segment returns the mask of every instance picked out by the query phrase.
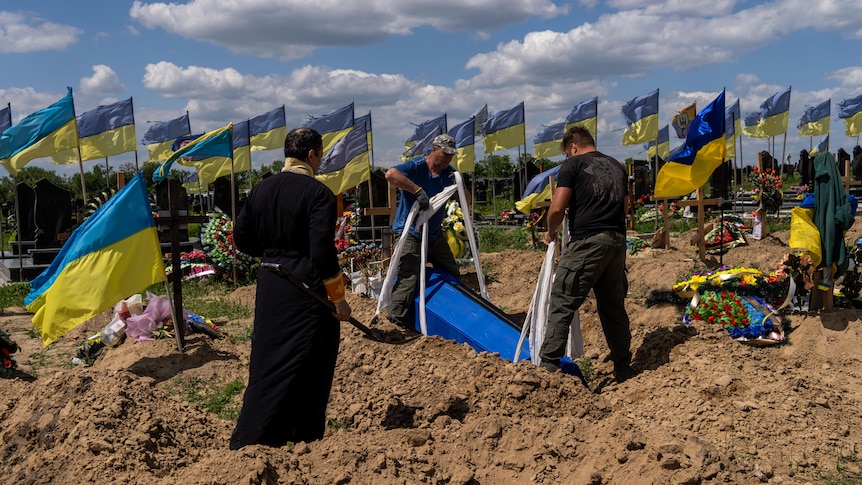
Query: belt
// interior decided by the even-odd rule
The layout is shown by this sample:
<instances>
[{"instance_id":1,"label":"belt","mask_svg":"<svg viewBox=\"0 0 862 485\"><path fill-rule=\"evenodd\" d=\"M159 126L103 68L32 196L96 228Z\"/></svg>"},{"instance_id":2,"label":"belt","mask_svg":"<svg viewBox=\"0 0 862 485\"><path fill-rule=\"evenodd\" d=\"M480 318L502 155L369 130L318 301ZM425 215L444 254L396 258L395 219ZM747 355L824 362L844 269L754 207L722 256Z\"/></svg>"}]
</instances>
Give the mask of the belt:
<instances>
[{"instance_id":1,"label":"belt","mask_svg":"<svg viewBox=\"0 0 862 485\"><path fill-rule=\"evenodd\" d=\"M606 231L601 231L596 234L600 234L605 235L612 237L624 237L624 234L611 230L604 230Z\"/></svg>"}]
</instances>

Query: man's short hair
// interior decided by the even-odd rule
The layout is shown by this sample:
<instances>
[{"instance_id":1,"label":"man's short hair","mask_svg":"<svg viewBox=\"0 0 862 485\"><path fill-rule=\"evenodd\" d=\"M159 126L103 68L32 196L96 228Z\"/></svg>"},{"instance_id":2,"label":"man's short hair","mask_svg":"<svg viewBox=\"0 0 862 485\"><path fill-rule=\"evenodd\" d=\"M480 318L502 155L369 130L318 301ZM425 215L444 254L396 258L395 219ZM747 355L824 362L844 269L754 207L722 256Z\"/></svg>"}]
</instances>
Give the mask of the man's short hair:
<instances>
[{"instance_id":1,"label":"man's short hair","mask_svg":"<svg viewBox=\"0 0 862 485\"><path fill-rule=\"evenodd\" d=\"M565 131L561 144L561 148L564 154L568 146L573 143L580 147L595 147L595 141L591 133L587 128L580 126L574 126Z\"/></svg>"},{"instance_id":2,"label":"man's short hair","mask_svg":"<svg viewBox=\"0 0 862 485\"><path fill-rule=\"evenodd\" d=\"M292 129L285 137L284 152L286 158L293 158L305 161L308 154L309 150L322 151L322 136L315 130L311 128L304 127Z\"/></svg>"}]
</instances>

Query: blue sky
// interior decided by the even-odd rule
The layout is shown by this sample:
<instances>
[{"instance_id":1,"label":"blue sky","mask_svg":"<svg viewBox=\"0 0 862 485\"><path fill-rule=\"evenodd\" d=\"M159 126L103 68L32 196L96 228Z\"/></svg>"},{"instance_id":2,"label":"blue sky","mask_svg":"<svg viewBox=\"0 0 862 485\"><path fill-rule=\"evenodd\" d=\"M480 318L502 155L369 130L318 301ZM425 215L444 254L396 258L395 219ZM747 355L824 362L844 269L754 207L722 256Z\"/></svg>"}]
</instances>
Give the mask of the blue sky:
<instances>
[{"instance_id":1,"label":"blue sky","mask_svg":"<svg viewBox=\"0 0 862 485\"><path fill-rule=\"evenodd\" d=\"M862 3L857 0L777 0L773 1L697 0L627 0L566 2L558 0L386 0L348 2L329 0L198 0L178 3L108 0L79 2L37 0L0 3L0 104L11 103L13 122L60 99L72 86L77 113L133 96L138 141L147 130L147 122L173 119L189 111L193 132L207 131L286 105L288 127L300 126L309 115L321 115L355 101L356 116L372 112L375 166L394 166L415 124L447 113L450 126L467 119L486 103L492 113L525 102L527 151L542 126L562 121L574 104L598 96L598 149L620 159L645 156L640 146L622 146L622 104L633 98L660 89L660 127L693 100L703 107L725 88L729 103L739 98L743 116L776 92L792 86L788 140L776 139L776 156L791 154L793 162L810 141L795 130L804 109L832 97L831 149L851 150L857 141L846 136L836 111L838 101L862 94ZM752 164L767 141L743 137L743 163ZM254 167L283 157L278 150L255 152ZM39 160L30 163L66 174L79 169ZM135 159L132 153L109 159L113 167ZM146 161L145 147L139 145L139 162ZM478 143L476 158L484 156Z\"/></svg>"}]
</instances>

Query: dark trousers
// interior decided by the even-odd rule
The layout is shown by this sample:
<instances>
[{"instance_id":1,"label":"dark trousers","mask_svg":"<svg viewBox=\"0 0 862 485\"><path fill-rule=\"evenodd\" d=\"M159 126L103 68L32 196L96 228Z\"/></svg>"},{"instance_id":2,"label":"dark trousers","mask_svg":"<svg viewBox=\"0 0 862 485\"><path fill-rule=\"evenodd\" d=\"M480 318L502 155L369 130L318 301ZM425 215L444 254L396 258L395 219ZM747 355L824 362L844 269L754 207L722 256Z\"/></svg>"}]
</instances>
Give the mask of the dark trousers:
<instances>
[{"instance_id":1,"label":"dark trousers","mask_svg":"<svg viewBox=\"0 0 862 485\"><path fill-rule=\"evenodd\" d=\"M557 367L564 354L572 319L592 289L595 295L598 314L607 343L610 349L610 358L616 365L629 365L632 357L630 349L631 339L630 322L625 307L625 298L628 288L625 266L626 251L624 235L613 232L603 232L582 240L572 241L565 247L556 272L551 295L547 328L540 354L543 365L547 367Z\"/></svg>"},{"instance_id":2,"label":"dark trousers","mask_svg":"<svg viewBox=\"0 0 862 485\"><path fill-rule=\"evenodd\" d=\"M400 259L398 270L398 278L393 288L387 314L389 320L399 325L407 325L407 318L413 308L415 296L418 285L421 266L421 241L412 235L408 235ZM427 260L434 268L443 270L456 277L460 277L460 271L445 237L441 235L434 242L430 242L427 254Z\"/></svg>"}]
</instances>

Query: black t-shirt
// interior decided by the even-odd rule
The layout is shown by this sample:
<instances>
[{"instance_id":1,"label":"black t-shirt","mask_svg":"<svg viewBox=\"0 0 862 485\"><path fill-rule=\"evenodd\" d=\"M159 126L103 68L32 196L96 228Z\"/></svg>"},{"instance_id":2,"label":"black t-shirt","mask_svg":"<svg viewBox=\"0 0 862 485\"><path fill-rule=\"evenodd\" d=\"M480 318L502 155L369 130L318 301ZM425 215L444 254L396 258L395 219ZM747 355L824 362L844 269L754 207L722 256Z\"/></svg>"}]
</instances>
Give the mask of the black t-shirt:
<instances>
[{"instance_id":1,"label":"black t-shirt","mask_svg":"<svg viewBox=\"0 0 862 485\"><path fill-rule=\"evenodd\" d=\"M568 207L569 229L572 240L580 240L607 230L625 233L625 196L627 192L627 175L622 165L616 159L595 151L575 156L564 161L558 175L558 186L572 188L572 195Z\"/></svg>"}]
</instances>

